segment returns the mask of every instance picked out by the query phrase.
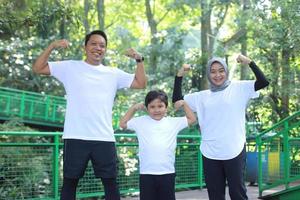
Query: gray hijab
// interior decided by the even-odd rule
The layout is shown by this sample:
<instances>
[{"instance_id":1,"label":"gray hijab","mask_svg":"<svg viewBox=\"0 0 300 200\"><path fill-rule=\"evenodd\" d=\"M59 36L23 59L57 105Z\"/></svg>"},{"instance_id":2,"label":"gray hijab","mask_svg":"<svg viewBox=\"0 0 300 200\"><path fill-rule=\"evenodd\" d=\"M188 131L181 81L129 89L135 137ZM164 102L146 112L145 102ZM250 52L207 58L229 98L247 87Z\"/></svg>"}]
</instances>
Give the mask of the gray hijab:
<instances>
[{"instance_id":1,"label":"gray hijab","mask_svg":"<svg viewBox=\"0 0 300 200\"><path fill-rule=\"evenodd\" d=\"M208 61L207 69L206 71L208 80L210 84L210 90L213 92L221 91L225 89L225 88L232 82L228 80L229 74L228 67L224 59L218 57L214 57ZM214 85L210 77L211 66L214 62L218 62L219 63L223 66L226 73L227 78L222 85L218 86Z\"/></svg>"}]
</instances>

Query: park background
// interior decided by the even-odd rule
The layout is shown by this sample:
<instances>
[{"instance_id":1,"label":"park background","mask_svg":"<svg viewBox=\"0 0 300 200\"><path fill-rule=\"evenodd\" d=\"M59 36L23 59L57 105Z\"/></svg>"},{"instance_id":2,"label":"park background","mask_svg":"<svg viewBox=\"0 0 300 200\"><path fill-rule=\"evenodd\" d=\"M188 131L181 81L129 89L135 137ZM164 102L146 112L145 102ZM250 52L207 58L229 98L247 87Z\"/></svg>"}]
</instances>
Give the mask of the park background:
<instances>
[{"instance_id":1,"label":"park background","mask_svg":"<svg viewBox=\"0 0 300 200\"><path fill-rule=\"evenodd\" d=\"M106 65L119 68L130 73L134 73L136 66L136 62L124 56L125 49L132 47L138 50L145 58L145 67L148 78L148 87L144 90L122 90L118 92L114 109L117 117L124 114L129 106L135 103L143 101L145 94L152 89L163 89L171 98L173 86L174 76L183 63L192 64L193 69L183 80L183 93L195 92L207 88L206 65L209 58L213 56L219 56L227 60L230 71L230 77L235 80L241 80L254 79L254 75L248 66L238 65L235 60L240 53L248 56L256 62L270 82L269 86L261 92L259 99L252 101L247 110L247 121L252 122L258 122L260 131L268 128L280 120L300 110L300 1L296 0L158 0L39 0L35 1L27 0L0 0L0 86L3 87L39 93L45 95L64 96L65 92L62 85L55 78L37 75L32 72L31 66L36 57L54 40L65 38L70 41L70 47L66 49L55 50L50 57L50 61L70 59L80 60L84 58L84 35L93 30L100 29L105 31L108 36L108 42L107 53L104 61ZM41 129L25 124L17 116L0 124L0 131L44 131ZM171 105L169 111L169 115L175 115ZM8 137L1 137L2 142L9 141ZM294 136L299 137L300 133L295 130ZM300 149L294 153L299 154Z\"/></svg>"}]
</instances>

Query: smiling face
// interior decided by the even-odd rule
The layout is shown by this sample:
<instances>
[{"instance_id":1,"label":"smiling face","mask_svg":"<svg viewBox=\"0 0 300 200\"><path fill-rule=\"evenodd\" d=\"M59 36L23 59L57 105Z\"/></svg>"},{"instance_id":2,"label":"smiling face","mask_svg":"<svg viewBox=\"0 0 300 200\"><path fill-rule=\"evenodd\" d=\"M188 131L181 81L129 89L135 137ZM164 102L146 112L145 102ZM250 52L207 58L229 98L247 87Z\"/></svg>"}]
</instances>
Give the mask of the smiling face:
<instances>
[{"instance_id":1,"label":"smiling face","mask_svg":"<svg viewBox=\"0 0 300 200\"><path fill-rule=\"evenodd\" d=\"M150 117L155 120L160 120L166 115L167 111L167 105L161 99L157 98L153 100L147 105L147 111Z\"/></svg>"},{"instance_id":2,"label":"smiling face","mask_svg":"<svg viewBox=\"0 0 300 200\"><path fill-rule=\"evenodd\" d=\"M218 62L214 62L211 66L209 75L212 83L213 84L216 86L221 86L227 79L227 75L225 70L223 66L224 65L222 65Z\"/></svg>"},{"instance_id":3,"label":"smiling face","mask_svg":"<svg viewBox=\"0 0 300 200\"><path fill-rule=\"evenodd\" d=\"M91 35L85 46L85 51L87 58L86 57L86 62L92 65L100 65L104 57L106 50L106 40L101 35L97 34L92 34L94 35Z\"/></svg>"}]
</instances>

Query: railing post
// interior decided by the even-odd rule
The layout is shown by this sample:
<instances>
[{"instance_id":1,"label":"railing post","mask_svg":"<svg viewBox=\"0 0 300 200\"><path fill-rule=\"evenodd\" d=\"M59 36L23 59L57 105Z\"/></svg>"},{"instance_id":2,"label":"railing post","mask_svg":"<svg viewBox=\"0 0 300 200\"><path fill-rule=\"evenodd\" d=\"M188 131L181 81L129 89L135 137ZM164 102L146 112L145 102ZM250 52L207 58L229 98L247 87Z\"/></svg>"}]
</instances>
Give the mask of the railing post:
<instances>
[{"instance_id":1,"label":"railing post","mask_svg":"<svg viewBox=\"0 0 300 200\"><path fill-rule=\"evenodd\" d=\"M55 134L57 135L54 135L54 139L53 156L53 187L54 199L60 200L59 199L59 166L59 135Z\"/></svg>"},{"instance_id":2,"label":"railing post","mask_svg":"<svg viewBox=\"0 0 300 200\"><path fill-rule=\"evenodd\" d=\"M11 96L7 96L7 102L5 111L7 114L11 114L10 110L11 100Z\"/></svg>"},{"instance_id":3,"label":"railing post","mask_svg":"<svg viewBox=\"0 0 300 200\"><path fill-rule=\"evenodd\" d=\"M203 186L203 172L204 174L203 169L202 155L200 150L198 147L198 159L199 161L198 174L200 187L202 190ZM201 144L201 138L199 138L199 144Z\"/></svg>"},{"instance_id":4,"label":"railing post","mask_svg":"<svg viewBox=\"0 0 300 200\"><path fill-rule=\"evenodd\" d=\"M258 178L257 176L258 180L259 194L259 196L262 196L262 138L257 136L256 141L258 148L257 147L258 151Z\"/></svg>"},{"instance_id":5,"label":"railing post","mask_svg":"<svg viewBox=\"0 0 300 200\"><path fill-rule=\"evenodd\" d=\"M48 117L50 105L50 97L48 96L46 96L46 100L45 113L45 120L48 120L49 116Z\"/></svg>"},{"instance_id":6,"label":"railing post","mask_svg":"<svg viewBox=\"0 0 300 200\"><path fill-rule=\"evenodd\" d=\"M23 118L24 118L24 114L25 104L25 95L26 95L23 91L21 98L20 113L20 117Z\"/></svg>"},{"instance_id":7,"label":"railing post","mask_svg":"<svg viewBox=\"0 0 300 200\"><path fill-rule=\"evenodd\" d=\"M290 168L290 164L289 159L290 161L289 151L290 153L289 146L289 138L288 134L289 132L288 127L289 129L288 122L289 121L285 121L284 124L283 139L284 139L283 143L284 155L284 174L285 186L287 190L289 187L289 180Z\"/></svg>"}]
</instances>

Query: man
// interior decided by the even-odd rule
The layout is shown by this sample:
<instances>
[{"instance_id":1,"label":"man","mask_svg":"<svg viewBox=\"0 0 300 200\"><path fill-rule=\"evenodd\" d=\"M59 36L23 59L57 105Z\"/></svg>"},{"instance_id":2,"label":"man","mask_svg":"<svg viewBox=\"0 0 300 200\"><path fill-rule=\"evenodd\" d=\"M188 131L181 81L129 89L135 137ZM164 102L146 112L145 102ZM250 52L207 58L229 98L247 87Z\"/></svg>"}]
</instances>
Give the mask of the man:
<instances>
[{"instance_id":1,"label":"man","mask_svg":"<svg viewBox=\"0 0 300 200\"><path fill-rule=\"evenodd\" d=\"M54 49L68 47L68 41L63 39L52 42L36 60L32 67L35 73L53 76L63 83L67 96L67 107L65 120L63 137L64 141L64 177L61 195L61 200L70 200L76 198L76 189L79 179L83 176L89 160L91 160L96 178L100 178L104 186L105 196L106 200L119 200L120 196L116 180L117 175L115 142L114 133L112 127L112 109L115 96L118 89L127 87L139 89L145 88L147 80L145 73L143 61L143 57L133 49L127 50L127 56L136 60L137 66L135 74L129 74L119 69L105 66L102 63L104 57L107 49L107 36L103 31L97 30L86 35L84 48L87 59L79 61L71 60L52 62L48 62L49 56Z\"/></svg>"}]
</instances>

